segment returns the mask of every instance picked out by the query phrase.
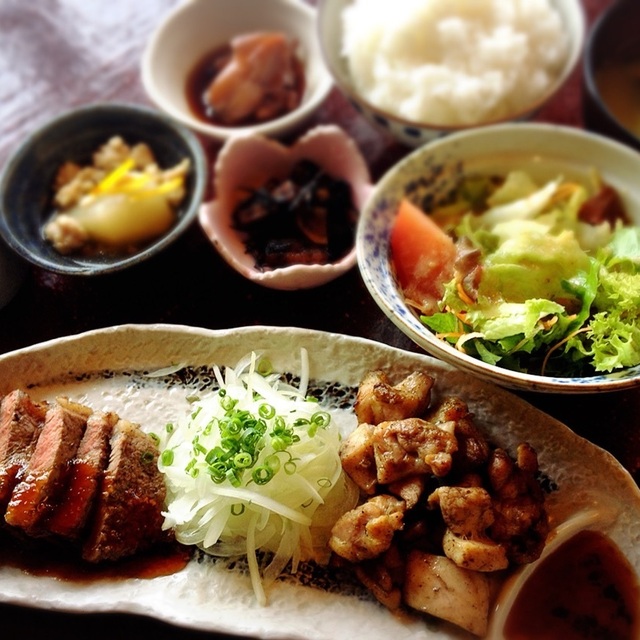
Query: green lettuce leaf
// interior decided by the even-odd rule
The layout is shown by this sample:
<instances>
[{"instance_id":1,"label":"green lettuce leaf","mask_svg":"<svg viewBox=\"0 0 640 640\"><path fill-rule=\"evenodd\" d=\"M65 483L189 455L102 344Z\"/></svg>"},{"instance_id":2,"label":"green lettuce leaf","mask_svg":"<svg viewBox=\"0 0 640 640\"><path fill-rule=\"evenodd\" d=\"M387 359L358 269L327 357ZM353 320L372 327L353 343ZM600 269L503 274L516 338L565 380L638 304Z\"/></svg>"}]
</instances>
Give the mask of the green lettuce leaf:
<instances>
[{"instance_id":1,"label":"green lettuce leaf","mask_svg":"<svg viewBox=\"0 0 640 640\"><path fill-rule=\"evenodd\" d=\"M634 366L640 363L640 313L628 314L618 310L612 310L596 314L590 324L591 351L595 370L603 372L610 372L618 368Z\"/></svg>"}]
</instances>

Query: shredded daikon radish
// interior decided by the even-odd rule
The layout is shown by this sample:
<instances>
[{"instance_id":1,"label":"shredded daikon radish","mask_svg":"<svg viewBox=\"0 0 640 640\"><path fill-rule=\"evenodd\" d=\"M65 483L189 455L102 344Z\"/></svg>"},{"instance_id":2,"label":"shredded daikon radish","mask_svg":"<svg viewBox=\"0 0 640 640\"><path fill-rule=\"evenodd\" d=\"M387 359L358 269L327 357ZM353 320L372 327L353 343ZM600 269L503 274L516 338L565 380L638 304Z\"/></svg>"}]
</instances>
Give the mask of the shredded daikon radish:
<instances>
[{"instance_id":1,"label":"shredded daikon radish","mask_svg":"<svg viewBox=\"0 0 640 640\"><path fill-rule=\"evenodd\" d=\"M215 368L214 375L220 387L193 402L190 414L169 425L160 438L159 468L165 476L167 495L164 527L174 529L178 542L196 545L211 555L226 557L246 554L252 584L257 600L266 604L266 589L290 563L293 572L301 560L322 562L328 557L326 543L328 532L339 516L357 503L358 491L343 472L339 452L341 435L331 410L323 408L315 399L306 397L309 380L309 366L307 351L302 349L299 388L284 382L280 374L271 372L269 362L252 352L233 367ZM257 551L272 554L270 563L261 575Z\"/></svg>"}]
</instances>

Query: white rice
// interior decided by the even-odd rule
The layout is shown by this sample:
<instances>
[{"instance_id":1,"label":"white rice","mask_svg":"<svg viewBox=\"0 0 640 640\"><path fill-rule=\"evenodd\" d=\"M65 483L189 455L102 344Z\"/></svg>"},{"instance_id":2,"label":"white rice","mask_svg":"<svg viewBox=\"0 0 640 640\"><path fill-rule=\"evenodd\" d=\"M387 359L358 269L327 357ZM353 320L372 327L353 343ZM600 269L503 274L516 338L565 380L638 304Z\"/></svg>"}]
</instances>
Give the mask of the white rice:
<instances>
[{"instance_id":1,"label":"white rice","mask_svg":"<svg viewBox=\"0 0 640 640\"><path fill-rule=\"evenodd\" d=\"M388 112L409 120L445 126L468 125L499 119L524 110L545 94L561 71L569 51L569 44L560 15L549 0L355 0L343 10L343 54L357 89L370 103Z\"/></svg>"}]
</instances>

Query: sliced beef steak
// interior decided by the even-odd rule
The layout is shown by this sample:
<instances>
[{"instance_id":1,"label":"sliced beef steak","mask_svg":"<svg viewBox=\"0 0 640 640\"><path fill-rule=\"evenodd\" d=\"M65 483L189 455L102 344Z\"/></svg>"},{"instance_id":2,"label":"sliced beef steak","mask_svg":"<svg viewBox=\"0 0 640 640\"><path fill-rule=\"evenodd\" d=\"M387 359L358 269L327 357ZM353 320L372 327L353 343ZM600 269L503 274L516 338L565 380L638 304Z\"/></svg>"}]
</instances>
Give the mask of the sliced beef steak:
<instances>
[{"instance_id":1,"label":"sliced beef steak","mask_svg":"<svg viewBox=\"0 0 640 640\"><path fill-rule=\"evenodd\" d=\"M34 402L23 390L14 390L3 398L0 407L0 514L4 513L15 485L19 482L32 454L41 429L45 419L46 405Z\"/></svg>"},{"instance_id":2,"label":"sliced beef steak","mask_svg":"<svg viewBox=\"0 0 640 640\"><path fill-rule=\"evenodd\" d=\"M86 429L75 456L70 462L67 483L58 505L49 518L47 529L52 533L68 538L78 538L82 533L93 508L94 500L100 489L101 480L108 463L110 452L110 440L114 427L118 420L118 414L97 412L88 417Z\"/></svg>"},{"instance_id":3,"label":"sliced beef steak","mask_svg":"<svg viewBox=\"0 0 640 640\"><path fill-rule=\"evenodd\" d=\"M166 493L164 479L158 468L159 451L155 440L137 425L122 419L115 413L94 411L89 407L61 397L51 402L38 404L22 391L13 391L2 399L0 406L0 481L5 503L0 505L0 518L4 516L4 529L22 541L63 548L91 563L120 560L158 544L175 541L172 531L163 531L163 512Z\"/></svg>"},{"instance_id":4,"label":"sliced beef steak","mask_svg":"<svg viewBox=\"0 0 640 640\"><path fill-rule=\"evenodd\" d=\"M92 411L88 408L65 398L58 398L47 411L44 424L22 479L15 487L5 513L5 519L7 523L32 535L38 534L42 520L48 516L50 510L56 503L58 494L64 482L69 462L75 455L84 432L87 420Z\"/></svg>"},{"instance_id":5,"label":"sliced beef steak","mask_svg":"<svg viewBox=\"0 0 640 640\"><path fill-rule=\"evenodd\" d=\"M124 420L119 420L113 431L109 464L104 476L100 494L97 498L96 511L90 532L83 549L83 559L92 562L113 560L136 553L157 543L170 540L171 536L162 530L163 519L162 512L166 492L163 479L157 468L158 449L154 440L136 425Z\"/></svg>"}]
</instances>

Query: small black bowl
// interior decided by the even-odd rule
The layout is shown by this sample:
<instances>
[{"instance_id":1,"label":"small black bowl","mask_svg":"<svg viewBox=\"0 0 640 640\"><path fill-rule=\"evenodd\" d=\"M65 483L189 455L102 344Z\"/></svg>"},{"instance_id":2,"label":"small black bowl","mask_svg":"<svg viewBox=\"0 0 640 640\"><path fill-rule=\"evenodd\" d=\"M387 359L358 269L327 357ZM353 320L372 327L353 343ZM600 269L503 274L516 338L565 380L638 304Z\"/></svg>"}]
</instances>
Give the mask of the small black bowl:
<instances>
[{"instance_id":1,"label":"small black bowl","mask_svg":"<svg viewBox=\"0 0 640 640\"><path fill-rule=\"evenodd\" d=\"M597 82L597 73L607 64L628 64L631 59L640 62L640 0L617 0L595 22L585 44L583 63L583 93L582 98L584 123L587 128L620 141L640 151L640 135L631 131L621 122L603 96Z\"/></svg>"},{"instance_id":2,"label":"small black bowl","mask_svg":"<svg viewBox=\"0 0 640 640\"><path fill-rule=\"evenodd\" d=\"M91 104L65 113L50 121L23 141L7 163L0 178L0 233L8 245L18 254L35 265L57 273L88 276L117 271L141 262L161 251L182 234L195 219L204 195L207 182L207 163L204 151L197 137L185 127L157 111L141 106L125 104ZM44 238L43 227L53 212L53 184L57 170L64 161L73 161L82 165L91 164L92 153L114 135L119 135L130 143L147 142L161 167L173 166L185 158L190 158L191 168L186 183L187 194L177 212L177 220L169 230L135 253L124 255L62 255Z\"/></svg>"}]
</instances>

